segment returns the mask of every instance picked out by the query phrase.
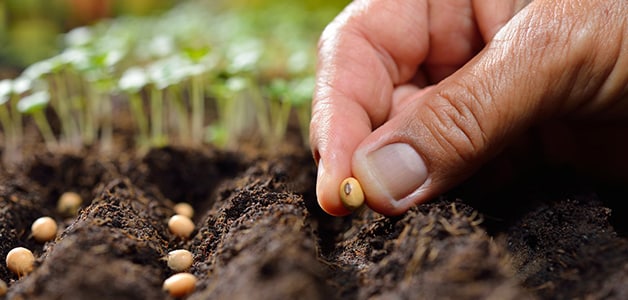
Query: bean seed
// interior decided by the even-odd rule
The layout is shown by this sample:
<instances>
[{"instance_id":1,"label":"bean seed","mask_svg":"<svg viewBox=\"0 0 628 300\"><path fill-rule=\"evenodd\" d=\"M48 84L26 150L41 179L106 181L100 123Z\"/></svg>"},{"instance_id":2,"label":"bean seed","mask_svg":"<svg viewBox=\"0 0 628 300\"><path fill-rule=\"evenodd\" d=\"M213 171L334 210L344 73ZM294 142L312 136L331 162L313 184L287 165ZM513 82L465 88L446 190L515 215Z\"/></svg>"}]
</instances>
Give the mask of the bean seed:
<instances>
[{"instance_id":1,"label":"bean seed","mask_svg":"<svg viewBox=\"0 0 628 300\"><path fill-rule=\"evenodd\" d=\"M163 290L168 292L171 296L177 298L185 296L191 293L195 290L197 279L193 274L187 273L178 273L171 276L164 281L162 288Z\"/></svg>"},{"instance_id":2,"label":"bean seed","mask_svg":"<svg viewBox=\"0 0 628 300\"><path fill-rule=\"evenodd\" d=\"M18 247L13 249L7 254L6 261L7 268L20 277L29 273L33 270L35 258L30 250L22 247Z\"/></svg>"},{"instance_id":3,"label":"bean seed","mask_svg":"<svg viewBox=\"0 0 628 300\"><path fill-rule=\"evenodd\" d=\"M354 177L349 177L342 181L340 188L340 197L343 204L346 208L352 211L362 206L364 202L364 194L360 184Z\"/></svg>"},{"instance_id":4,"label":"bean seed","mask_svg":"<svg viewBox=\"0 0 628 300\"><path fill-rule=\"evenodd\" d=\"M183 249L173 250L168 253L167 261L168 267L174 271L179 272L184 271L191 267L193 263L193 256L191 252Z\"/></svg>"},{"instance_id":5,"label":"bean seed","mask_svg":"<svg viewBox=\"0 0 628 300\"><path fill-rule=\"evenodd\" d=\"M174 208L175 213L181 215L185 216L191 219L193 217L194 213L194 208L188 203L184 202L180 202L175 205Z\"/></svg>"},{"instance_id":6,"label":"bean seed","mask_svg":"<svg viewBox=\"0 0 628 300\"><path fill-rule=\"evenodd\" d=\"M177 215L172 216L169 220L168 223L169 230L176 236L186 239L189 238L191 234L194 230L195 226L191 219L182 215Z\"/></svg>"},{"instance_id":7,"label":"bean seed","mask_svg":"<svg viewBox=\"0 0 628 300\"><path fill-rule=\"evenodd\" d=\"M83 202L83 201L80 195L74 192L64 192L60 197L57 203L57 211L64 216L75 216Z\"/></svg>"},{"instance_id":8,"label":"bean seed","mask_svg":"<svg viewBox=\"0 0 628 300\"><path fill-rule=\"evenodd\" d=\"M2 296L6 295L8 288L7 283L0 279L0 297L4 297Z\"/></svg>"},{"instance_id":9,"label":"bean seed","mask_svg":"<svg viewBox=\"0 0 628 300\"><path fill-rule=\"evenodd\" d=\"M57 233L57 224L55 220L50 217L41 217L36 220L32 223L31 229L32 235L36 241L40 242L44 242L52 240L56 237Z\"/></svg>"}]
</instances>

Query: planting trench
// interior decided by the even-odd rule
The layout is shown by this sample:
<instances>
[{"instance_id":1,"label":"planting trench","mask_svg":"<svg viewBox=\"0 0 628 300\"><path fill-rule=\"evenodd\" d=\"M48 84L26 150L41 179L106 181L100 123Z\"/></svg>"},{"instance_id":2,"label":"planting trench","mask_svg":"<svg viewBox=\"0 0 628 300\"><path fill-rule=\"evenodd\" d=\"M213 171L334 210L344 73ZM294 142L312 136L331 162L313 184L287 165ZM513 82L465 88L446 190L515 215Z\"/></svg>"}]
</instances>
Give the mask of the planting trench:
<instances>
[{"instance_id":1,"label":"planting trench","mask_svg":"<svg viewBox=\"0 0 628 300\"><path fill-rule=\"evenodd\" d=\"M103 159L88 151L81 154L47 154L35 156L14 172L0 171L0 251L3 258L12 247L23 246L32 249L37 259L34 271L20 279L2 264L0 278L9 284L7 299L170 299L160 288L164 279L173 274L162 259L170 250L185 248L193 253L195 262L189 271L200 279L189 299L437 299L628 299L628 243L622 232L628 227L618 204L627 194L608 194L603 202L601 194L567 184L576 180L556 176L534 179L535 185L525 183L499 193L497 202L473 200L463 194L445 195L398 217L388 218L363 209L346 218L329 217L318 209L314 195L315 167L306 150L293 150L272 158L217 151L210 149L196 150L167 147L136 156L127 154L114 159ZM189 240L178 239L168 232L167 219L174 213L173 205L181 200L194 205L196 229ZM29 236L31 222L43 215L53 216L61 225L57 239L42 245ZM76 217L63 217L54 210L60 193L69 190L79 192L86 202Z\"/></svg>"}]
</instances>

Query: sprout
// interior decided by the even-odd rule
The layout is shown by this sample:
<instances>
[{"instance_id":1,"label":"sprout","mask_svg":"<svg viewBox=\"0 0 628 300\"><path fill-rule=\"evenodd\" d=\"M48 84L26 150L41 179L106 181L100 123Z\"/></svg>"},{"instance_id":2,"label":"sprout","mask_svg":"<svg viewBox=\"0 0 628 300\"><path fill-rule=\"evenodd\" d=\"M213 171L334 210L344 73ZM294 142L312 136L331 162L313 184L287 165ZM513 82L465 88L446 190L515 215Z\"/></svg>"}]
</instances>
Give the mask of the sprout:
<instances>
[{"instance_id":1,"label":"sprout","mask_svg":"<svg viewBox=\"0 0 628 300\"><path fill-rule=\"evenodd\" d=\"M207 134L208 140L218 147L230 147L254 125L252 123L256 121L256 107L250 104L250 99L256 99L260 97L258 94L254 94L253 84L251 79L240 76L236 76L223 80L216 80L210 87L211 92L215 98L217 110L218 120L216 123L208 127Z\"/></svg>"},{"instance_id":2,"label":"sprout","mask_svg":"<svg viewBox=\"0 0 628 300\"><path fill-rule=\"evenodd\" d=\"M193 274L189 273L178 273L173 275L164 281L162 289L167 292L173 297L177 298L185 296L191 293L195 290L197 279Z\"/></svg>"},{"instance_id":3,"label":"sprout","mask_svg":"<svg viewBox=\"0 0 628 300\"><path fill-rule=\"evenodd\" d=\"M174 40L172 36L166 35L161 34L154 37L152 39L148 44L148 45L145 49L149 50L153 57L165 57L170 55L174 53L176 48Z\"/></svg>"},{"instance_id":4,"label":"sprout","mask_svg":"<svg viewBox=\"0 0 628 300\"><path fill-rule=\"evenodd\" d=\"M193 263L193 256L191 252L187 250L179 249L181 250L175 250L168 253L167 260L167 264L169 268L176 272L184 271L191 267Z\"/></svg>"},{"instance_id":5,"label":"sprout","mask_svg":"<svg viewBox=\"0 0 628 300\"><path fill-rule=\"evenodd\" d=\"M59 59L65 63L70 65L79 71L84 71L89 69L91 65L90 60L90 56L87 50L82 48L70 48L65 50L59 55Z\"/></svg>"},{"instance_id":6,"label":"sprout","mask_svg":"<svg viewBox=\"0 0 628 300\"><path fill-rule=\"evenodd\" d=\"M119 88L124 91L131 93L136 93L140 91L144 86L148 84L148 77L146 73L142 68L136 67L132 67L125 71L121 77L118 84Z\"/></svg>"},{"instance_id":7,"label":"sprout","mask_svg":"<svg viewBox=\"0 0 628 300\"><path fill-rule=\"evenodd\" d=\"M311 112L311 101L314 91L315 81L314 76L309 76L307 77L293 80L290 84L289 95L289 99L295 107L301 135L302 142L307 146L309 142L309 127Z\"/></svg>"},{"instance_id":8,"label":"sprout","mask_svg":"<svg viewBox=\"0 0 628 300\"><path fill-rule=\"evenodd\" d=\"M57 146L57 141L45 115L45 110L49 103L50 97L48 91L38 91L19 100L17 104L17 109L24 114L30 114L38 127L46 144L49 148Z\"/></svg>"},{"instance_id":9,"label":"sprout","mask_svg":"<svg viewBox=\"0 0 628 300\"><path fill-rule=\"evenodd\" d=\"M147 144L149 140L149 126L140 92L148 83L148 77L144 69L137 67L132 67L125 71L118 83L120 89L128 93L130 108L137 126L139 136L138 137L140 144Z\"/></svg>"},{"instance_id":10,"label":"sprout","mask_svg":"<svg viewBox=\"0 0 628 300\"><path fill-rule=\"evenodd\" d=\"M12 123L12 119L9 113L9 109L5 105L11 99L12 91L12 82L9 78L4 80L0 81L0 124L4 129L4 135L11 134L13 130Z\"/></svg>"},{"instance_id":11,"label":"sprout","mask_svg":"<svg viewBox=\"0 0 628 300\"><path fill-rule=\"evenodd\" d=\"M227 57L228 61L227 71L234 74L245 72L253 71L262 55L262 51L263 47L261 42L256 39L250 38L245 40L235 41L227 50Z\"/></svg>"},{"instance_id":12,"label":"sprout","mask_svg":"<svg viewBox=\"0 0 628 300\"><path fill-rule=\"evenodd\" d=\"M21 115L18 111L15 102L14 85L14 81L8 79L0 81L0 125L3 129L3 133L6 140L5 143L2 160L7 167L18 163L21 159L21 154L18 150L18 145L20 144L22 137L22 119Z\"/></svg>"},{"instance_id":13,"label":"sprout","mask_svg":"<svg viewBox=\"0 0 628 300\"><path fill-rule=\"evenodd\" d=\"M289 73L294 74L301 73L305 72L308 68L312 59L311 55L310 55L305 51L297 51L291 55L288 59L287 64L287 69Z\"/></svg>"},{"instance_id":14,"label":"sprout","mask_svg":"<svg viewBox=\"0 0 628 300\"><path fill-rule=\"evenodd\" d=\"M190 237L195 228L195 226L191 219L182 215L177 214L171 217L168 222L168 226L170 231L175 235L181 238L186 239Z\"/></svg>"},{"instance_id":15,"label":"sprout","mask_svg":"<svg viewBox=\"0 0 628 300\"><path fill-rule=\"evenodd\" d=\"M35 259L33 253L28 249L22 247L18 247L13 249L7 254L6 258L6 262L7 268L20 277L29 273L33 270L34 264Z\"/></svg>"},{"instance_id":16,"label":"sprout","mask_svg":"<svg viewBox=\"0 0 628 300\"><path fill-rule=\"evenodd\" d=\"M259 128L264 139L265 145L269 148L281 141L286 132L292 104L285 96L288 94L289 86L285 79L278 78L271 81L264 89L265 93L267 97L265 102L263 98L255 98L258 112L258 116Z\"/></svg>"},{"instance_id":17,"label":"sprout","mask_svg":"<svg viewBox=\"0 0 628 300\"><path fill-rule=\"evenodd\" d=\"M23 113L29 114L46 108L49 102L50 98L48 91L39 91L24 97L18 102L18 109Z\"/></svg>"},{"instance_id":18,"label":"sprout","mask_svg":"<svg viewBox=\"0 0 628 300\"><path fill-rule=\"evenodd\" d=\"M30 90L33 84L33 79L25 76L21 76L13 80L13 92L18 95L25 93Z\"/></svg>"},{"instance_id":19,"label":"sprout","mask_svg":"<svg viewBox=\"0 0 628 300\"><path fill-rule=\"evenodd\" d=\"M34 221L31 227L31 231L34 239L39 242L46 242L52 240L56 237L57 233L57 224L53 218L49 217L41 217Z\"/></svg>"},{"instance_id":20,"label":"sprout","mask_svg":"<svg viewBox=\"0 0 628 300\"><path fill-rule=\"evenodd\" d=\"M45 75L50 74L59 70L63 63L63 61L58 57L54 57L49 59L43 60L32 64L28 67L22 72L21 77L30 79L32 80L41 78Z\"/></svg>"},{"instance_id":21,"label":"sprout","mask_svg":"<svg viewBox=\"0 0 628 300\"><path fill-rule=\"evenodd\" d=\"M78 27L73 29L64 35L64 40L66 45L70 47L78 47L85 46L93 40L94 36L92 30L88 27Z\"/></svg>"},{"instance_id":22,"label":"sprout","mask_svg":"<svg viewBox=\"0 0 628 300\"><path fill-rule=\"evenodd\" d=\"M5 79L0 81L0 105L1 105L8 101L8 99L11 95L13 91L13 83L11 79Z\"/></svg>"}]
</instances>

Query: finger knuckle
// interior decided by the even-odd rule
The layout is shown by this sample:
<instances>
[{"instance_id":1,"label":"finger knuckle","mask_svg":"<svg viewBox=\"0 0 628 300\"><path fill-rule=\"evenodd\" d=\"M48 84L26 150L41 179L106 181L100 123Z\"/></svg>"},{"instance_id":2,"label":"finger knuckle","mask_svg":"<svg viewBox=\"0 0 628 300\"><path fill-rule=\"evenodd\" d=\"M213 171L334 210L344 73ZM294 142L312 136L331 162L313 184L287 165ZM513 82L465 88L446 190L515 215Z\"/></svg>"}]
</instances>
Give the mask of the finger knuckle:
<instances>
[{"instance_id":1,"label":"finger knuckle","mask_svg":"<svg viewBox=\"0 0 628 300\"><path fill-rule=\"evenodd\" d=\"M488 135L481 119L485 116L484 109L484 102L474 90L465 87L463 92L461 91L453 93L448 91L460 89L448 89L436 94L435 98L426 106L433 118L430 123L426 124L431 133L442 148L450 153L455 153L461 161L471 163L482 153L488 148Z\"/></svg>"}]
</instances>

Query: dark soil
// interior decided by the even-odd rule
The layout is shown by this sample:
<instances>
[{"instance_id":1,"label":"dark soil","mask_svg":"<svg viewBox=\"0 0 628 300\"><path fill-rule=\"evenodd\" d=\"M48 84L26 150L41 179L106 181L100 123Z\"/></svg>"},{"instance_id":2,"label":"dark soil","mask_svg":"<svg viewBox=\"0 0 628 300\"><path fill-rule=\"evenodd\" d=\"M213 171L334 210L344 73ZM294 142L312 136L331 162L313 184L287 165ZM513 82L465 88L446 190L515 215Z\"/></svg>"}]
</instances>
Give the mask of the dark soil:
<instances>
[{"instance_id":1,"label":"dark soil","mask_svg":"<svg viewBox=\"0 0 628 300\"><path fill-rule=\"evenodd\" d=\"M32 250L37 258L35 270L20 279L1 264L0 278L10 285L6 299L169 299L161 289L162 281L172 274L162 259L170 249L184 248L193 252L195 261L190 271L200 279L190 299L628 299L628 267L627 212L620 209L628 193L600 186L566 172L544 170L544 176L528 176L507 187L476 196L472 193L454 192L414 208L402 216L389 219L364 208L347 218L333 218L321 212L316 203L314 188L316 169L307 150L296 148L272 157L204 149L167 148L152 150L142 156L127 151L114 158L104 158L88 150L78 154L48 153L34 155L14 171L0 170L0 253L3 259L12 247L23 246ZM166 224L175 202L190 202L196 209L195 221L197 228L188 241L170 235ZM56 240L40 245L30 236L30 224L42 215L53 216L61 225ZM56 200L64 191L77 191L86 200L77 217L64 217L55 212Z\"/></svg>"}]
</instances>

